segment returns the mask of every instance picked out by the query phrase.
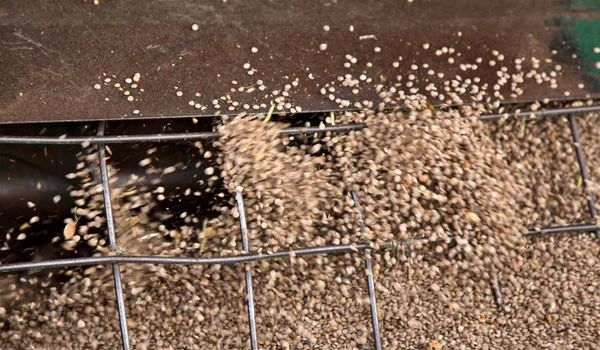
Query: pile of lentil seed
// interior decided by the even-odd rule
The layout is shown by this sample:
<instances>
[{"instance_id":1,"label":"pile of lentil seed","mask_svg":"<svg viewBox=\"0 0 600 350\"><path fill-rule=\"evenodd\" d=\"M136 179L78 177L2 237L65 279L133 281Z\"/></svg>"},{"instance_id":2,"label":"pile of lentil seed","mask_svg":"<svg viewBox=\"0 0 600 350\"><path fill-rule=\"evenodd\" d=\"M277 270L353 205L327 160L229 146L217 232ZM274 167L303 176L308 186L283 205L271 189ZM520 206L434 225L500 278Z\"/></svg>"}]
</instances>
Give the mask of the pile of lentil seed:
<instances>
[{"instance_id":1,"label":"pile of lentil seed","mask_svg":"<svg viewBox=\"0 0 600 350\"><path fill-rule=\"evenodd\" d=\"M477 110L438 111L421 102L410 111L346 113L335 117L337 123L364 122L369 128L344 134L281 136L280 132L287 124L264 120L264 116L240 115L224 122L219 129L219 164L229 203L216 208L220 214L202 225L190 225L181 230L160 228L150 212L162 191L132 184L145 182L137 178L113 188L116 217L124 220L136 213L138 220L118 226L118 239L128 245L127 254L145 253L210 257L242 252L236 193L243 193L251 251L269 252L314 246L371 242L398 241L393 250L372 252L384 348L488 348L593 348L600 338L597 321L600 312L598 242L589 234L523 239L520 234L533 225L572 224L585 217L585 194L574 173L577 169L567 126L562 118L534 121L500 121L485 125L476 120ZM277 349L373 349L364 251L335 256L308 256L252 263L259 347ZM122 271L131 345L141 349L249 348L249 332L245 297L244 270L242 265L184 266L122 265ZM119 348L120 340L110 266L70 270L68 282L49 288L28 303L13 303L9 309L0 309L4 331L0 337L2 348ZM86 171L82 176L85 193L77 193L85 213L103 208L97 179ZM496 278L500 283L504 305L499 308L491 283ZM600 156L600 150L590 147L589 163ZM88 232L80 232L82 242L97 237ZM115 254L114 249L98 249L95 254ZM582 123L593 124L597 116L587 116ZM598 136L581 133L583 142ZM112 169L113 185L119 173ZM104 222L100 214L97 228Z\"/></svg>"},{"instance_id":2,"label":"pile of lentil seed","mask_svg":"<svg viewBox=\"0 0 600 350\"><path fill-rule=\"evenodd\" d=\"M524 218L528 227L544 227L566 225L576 223L589 222L591 218L587 209L586 196L580 174L568 119L562 116L545 119L532 119L528 118L507 120L486 124L486 131L499 148L506 153L509 165L514 173L518 174L515 178L524 189L519 198L519 210L527 215ZM550 163L547 159L554 159Z\"/></svg>"}]
</instances>

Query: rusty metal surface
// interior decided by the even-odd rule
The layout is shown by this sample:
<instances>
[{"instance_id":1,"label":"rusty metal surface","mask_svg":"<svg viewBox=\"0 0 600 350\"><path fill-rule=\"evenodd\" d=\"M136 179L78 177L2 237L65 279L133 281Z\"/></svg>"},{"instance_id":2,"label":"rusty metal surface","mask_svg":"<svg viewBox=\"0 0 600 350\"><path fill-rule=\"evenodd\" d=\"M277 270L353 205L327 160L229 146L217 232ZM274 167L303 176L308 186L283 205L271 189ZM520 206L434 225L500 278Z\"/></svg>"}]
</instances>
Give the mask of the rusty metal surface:
<instances>
[{"instance_id":1,"label":"rusty metal surface","mask_svg":"<svg viewBox=\"0 0 600 350\"><path fill-rule=\"evenodd\" d=\"M463 79L478 77L492 93L498 70L505 65L509 73L516 72L514 59L523 58L522 70L530 73L532 56L541 61L537 72L556 73L556 87L526 78L522 85L523 95L511 96L509 84L500 90L506 101L600 97L600 85L593 70L595 62L573 56L578 51L569 35L565 35L564 20L580 14L566 1L544 0L504 0L490 1L464 0L366 1L362 0L334 1L302 0L276 1L142 1L100 0L97 6L91 1L32 0L23 2L0 1L0 123L146 118L173 116L210 115L243 111L243 106L263 105L258 110L265 112L276 96L270 93L298 79L285 98L287 106L309 111L340 109L339 104L319 92L325 83L335 82L335 97L352 101L377 100L376 85L392 86L399 74L403 76L403 85L413 73L422 94L431 82L443 90L443 82L458 74ZM373 81L361 81L356 92L335 80L346 73L357 79L363 74ZM125 79L136 73L141 74L137 88L120 91L113 86L116 81L125 86ZM435 52L443 47L454 48L454 64L447 63L448 55L437 56ZM238 106L221 101L216 109L211 101L227 94ZM247 92L260 78L267 89ZM478 64L477 70L462 71L460 63ZM356 63L345 68L347 54L356 58ZM492 53L494 49L506 57L500 62ZM198 109L188 104L191 100L207 109ZM130 91L135 101L127 102L126 90ZM257 70L249 76L245 63ZM585 15L593 19L600 16L588 11ZM327 43L327 50L318 49L321 43ZM377 39L364 39L363 35L374 35ZM398 86L409 94L410 87ZM435 69L435 76L427 74L430 69ZM102 81L107 77L112 80L108 85ZM195 22L199 31L190 29ZM99 90L94 89L94 84L102 84ZM497 66L488 65L495 58Z\"/></svg>"}]
</instances>

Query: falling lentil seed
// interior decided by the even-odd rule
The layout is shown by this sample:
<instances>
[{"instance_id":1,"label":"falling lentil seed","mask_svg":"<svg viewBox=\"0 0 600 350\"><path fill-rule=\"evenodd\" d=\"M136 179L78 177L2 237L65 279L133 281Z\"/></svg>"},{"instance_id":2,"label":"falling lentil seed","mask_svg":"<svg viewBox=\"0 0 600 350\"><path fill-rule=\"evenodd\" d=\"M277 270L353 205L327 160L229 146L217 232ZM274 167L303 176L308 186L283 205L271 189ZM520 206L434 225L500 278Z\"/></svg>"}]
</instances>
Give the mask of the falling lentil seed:
<instances>
[{"instance_id":1,"label":"falling lentil seed","mask_svg":"<svg viewBox=\"0 0 600 350\"><path fill-rule=\"evenodd\" d=\"M25 240L27 238L27 234L26 233L22 233L18 235L16 239L20 241L23 240Z\"/></svg>"},{"instance_id":2,"label":"falling lentil seed","mask_svg":"<svg viewBox=\"0 0 600 350\"><path fill-rule=\"evenodd\" d=\"M56 204L61 200L61 196L59 195L55 195L53 198L53 202Z\"/></svg>"},{"instance_id":3,"label":"falling lentil seed","mask_svg":"<svg viewBox=\"0 0 600 350\"><path fill-rule=\"evenodd\" d=\"M63 249L68 250L70 251L75 249L77 245L77 242L71 241L73 240L69 240L60 245Z\"/></svg>"},{"instance_id":4,"label":"falling lentil seed","mask_svg":"<svg viewBox=\"0 0 600 350\"><path fill-rule=\"evenodd\" d=\"M322 51L325 51L327 49L328 45L325 43L323 43L319 45L319 49Z\"/></svg>"},{"instance_id":5,"label":"falling lentil seed","mask_svg":"<svg viewBox=\"0 0 600 350\"><path fill-rule=\"evenodd\" d=\"M101 89L101 85L99 84L95 84L94 87L94 89L99 90Z\"/></svg>"},{"instance_id":6,"label":"falling lentil seed","mask_svg":"<svg viewBox=\"0 0 600 350\"><path fill-rule=\"evenodd\" d=\"M195 32L199 30L199 25L194 23L194 25L193 23L191 29Z\"/></svg>"},{"instance_id":7,"label":"falling lentil seed","mask_svg":"<svg viewBox=\"0 0 600 350\"><path fill-rule=\"evenodd\" d=\"M321 149L321 145L322 144L319 143L315 144L311 147L310 152L311 154L315 154L319 152Z\"/></svg>"},{"instance_id":8,"label":"falling lentil seed","mask_svg":"<svg viewBox=\"0 0 600 350\"><path fill-rule=\"evenodd\" d=\"M469 211L465 215L468 221L472 222L470 223L475 223L477 224L481 222L481 220L477 214Z\"/></svg>"},{"instance_id":9,"label":"falling lentil seed","mask_svg":"<svg viewBox=\"0 0 600 350\"><path fill-rule=\"evenodd\" d=\"M70 222L66 224L63 230L63 235L65 239L66 240L70 240L75 234L77 226L77 223L75 222Z\"/></svg>"},{"instance_id":10,"label":"falling lentil seed","mask_svg":"<svg viewBox=\"0 0 600 350\"><path fill-rule=\"evenodd\" d=\"M149 156L148 158L142 159L144 160L139 161L138 165L141 167L144 167L150 164L151 164L152 160Z\"/></svg>"},{"instance_id":11,"label":"falling lentil seed","mask_svg":"<svg viewBox=\"0 0 600 350\"><path fill-rule=\"evenodd\" d=\"M29 201L26 203L29 208L33 208L37 205L36 204L30 201Z\"/></svg>"},{"instance_id":12,"label":"falling lentil seed","mask_svg":"<svg viewBox=\"0 0 600 350\"><path fill-rule=\"evenodd\" d=\"M162 173L165 175L171 173L172 173L176 171L176 167L175 166L171 166L166 168L165 168Z\"/></svg>"},{"instance_id":13,"label":"falling lentil seed","mask_svg":"<svg viewBox=\"0 0 600 350\"><path fill-rule=\"evenodd\" d=\"M93 247L97 246L98 242L98 239L95 237L93 237L87 241L88 246Z\"/></svg>"}]
</instances>

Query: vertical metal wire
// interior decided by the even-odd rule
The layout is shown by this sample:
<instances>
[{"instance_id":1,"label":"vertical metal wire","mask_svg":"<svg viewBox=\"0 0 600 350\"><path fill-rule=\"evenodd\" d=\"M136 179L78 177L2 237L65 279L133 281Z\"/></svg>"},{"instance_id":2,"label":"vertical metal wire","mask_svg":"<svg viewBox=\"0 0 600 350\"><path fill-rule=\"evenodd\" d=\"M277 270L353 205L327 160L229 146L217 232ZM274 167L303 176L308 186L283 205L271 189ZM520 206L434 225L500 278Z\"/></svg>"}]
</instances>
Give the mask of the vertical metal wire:
<instances>
[{"instance_id":1,"label":"vertical metal wire","mask_svg":"<svg viewBox=\"0 0 600 350\"><path fill-rule=\"evenodd\" d=\"M376 350L380 350L382 349L379 323L377 305L375 291L375 287L373 275L372 259L369 253L366 253L369 254L366 259L367 274L368 286L370 301L373 328L374 342Z\"/></svg>"},{"instance_id":2,"label":"vertical metal wire","mask_svg":"<svg viewBox=\"0 0 600 350\"><path fill-rule=\"evenodd\" d=\"M492 281L492 286L494 293L498 309L503 309L504 307L504 301L500 286L500 281L496 278L495 277Z\"/></svg>"},{"instance_id":3,"label":"vertical metal wire","mask_svg":"<svg viewBox=\"0 0 600 350\"><path fill-rule=\"evenodd\" d=\"M109 243L111 247L116 247L116 239L114 225L114 221L110 193L109 179L104 144L99 143L98 148L99 161L100 165L101 178L106 216ZM122 339L123 349L128 350L130 349L128 334L126 313L124 301L119 264L112 264L113 273L118 312ZM105 129L105 122L99 122L98 132L98 136L103 136Z\"/></svg>"},{"instance_id":4,"label":"vertical metal wire","mask_svg":"<svg viewBox=\"0 0 600 350\"><path fill-rule=\"evenodd\" d=\"M582 179L582 184L585 190L589 177L588 170L586 166L585 157L581 144L580 137L578 131L575 115L571 114L569 116L569 122L573 140L574 141L576 154L580 170L580 174ZM589 211L595 221L598 214L594 204L594 199L593 195L589 192L587 201L588 205ZM596 237L600 242L600 230L595 232Z\"/></svg>"},{"instance_id":5,"label":"vertical metal wire","mask_svg":"<svg viewBox=\"0 0 600 350\"><path fill-rule=\"evenodd\" d=\"M377 303L376 299L375 286L373 274L372 260L369 252L367 252L366 263L367 272L368 290L369 294L373 329L374 342L376 350L382 350L381 340L381 336L378 317ZM359 224L360 231L363 232L365 227L362 209L359 204L358 197L355 191L351 192L357 214L357 217Z\"/></svg>"},{"instance_id":6,"label":"vertical metal wire","mask_svg":"<svg viewBox=\"0 0 600 350\"><path fill-rule=\"evenodd\" d=\"M360 231L363 232L365 228L364 216L363 215L362 209L359 204L359 200L357 195L355 191L351 192L355 207L355 208L357 212L357 217L359 224Z\"/></svg>"},{"instance_id":7,"label":"vertical metal wire","mask_svg":"<svg viewBox=\"0 0 600 350\"><path fill-rule=\"evenodd\" d=\"M258 350L258 345L255 314L252 281L251 264L247 263L245 266L245 276L247 296L248 311L250 327L251 345L252 350ZM242 236L242 244L245 253L249 253L249 247L247 225L243 201L243 196L241 191L236 191L236 199L238 206L239 217Z\"/></svg>"}]
</instances>

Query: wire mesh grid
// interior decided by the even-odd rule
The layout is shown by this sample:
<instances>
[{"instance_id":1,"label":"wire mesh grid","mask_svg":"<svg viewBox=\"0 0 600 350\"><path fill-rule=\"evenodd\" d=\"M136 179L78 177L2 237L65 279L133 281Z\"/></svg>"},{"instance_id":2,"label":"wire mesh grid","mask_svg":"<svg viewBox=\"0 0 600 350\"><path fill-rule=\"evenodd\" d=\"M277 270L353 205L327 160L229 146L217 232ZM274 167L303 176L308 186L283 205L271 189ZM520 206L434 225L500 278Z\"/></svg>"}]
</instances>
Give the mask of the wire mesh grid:
<instances>
[{"instance_id":1,"label":"wire mesh grid","mask_svg":"<svg viewBox=\"0 0 600 350\"><path fill-rule=\"evenodd\" d=\"M253 253L249 245L247 227L244 206L243 193L236 191L235 198L238 207L242 241L244 254L231 256L200 258L161 256L102 256L47 260L0 265L0 273L84 266L104 264L112 266L114 285L123 349L130 349L126 311L122 286L120 268L120 264L169 264L192 265L245 264L246 299L250 333L250 343L253 350L258 349L258 340L255 313L251 263L259 261L320 254L338 254L359 251L365 252L366 279L369 295L374 348L378 350L382 348L371 252L393 248L405 242L400 241L372 242L353 245L332 245L300 249L292 251L279 251L271 254ZM98 125L97 137L41 137L19 136L0 136L0 144L54 144L67 145L88 142L98 144L98 154L109 244L113 247L117 246L114 217L111 202L108 169L104 145L111 143L141 143L187 141L202 139L216 139L220 135L215 132L204 132L134 135L104 136L106 123L102 120ZM480 121L490 121L506 118L542 117L568 115L569 124L583 186L590 180L580 139L575 115L600 110L600 106L580 107L521 112L512 114L488 114L480 116ZM600 242L600 231L595 224L584 223L529 230L522 235L526 238L564 233L591 232ZM288 128L282 130L282 134L287 135L334 132L344 132L367 128L366 124L348 124L322 127ZM363 213L358 195L353 190L351 194L354 201L360 231L365 229ZM496 279L491 282L498 308L504 304L500 282ZM593 195L588 193L587 203L589 212L594 219L597 215ZM448 243L454 239L450 236L449 241L430 241L424 237L415 239L432 244Z\"/></svg>"}]
</instances>

